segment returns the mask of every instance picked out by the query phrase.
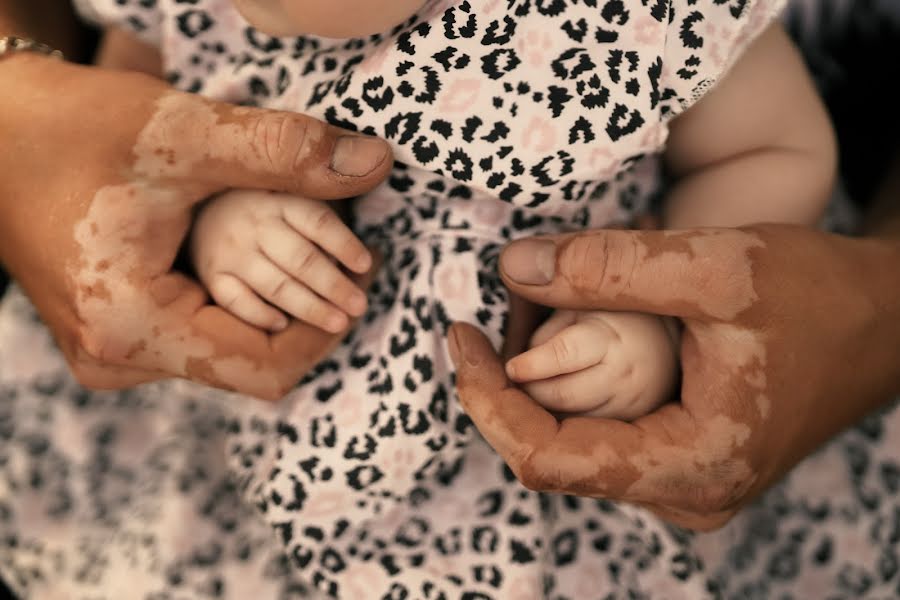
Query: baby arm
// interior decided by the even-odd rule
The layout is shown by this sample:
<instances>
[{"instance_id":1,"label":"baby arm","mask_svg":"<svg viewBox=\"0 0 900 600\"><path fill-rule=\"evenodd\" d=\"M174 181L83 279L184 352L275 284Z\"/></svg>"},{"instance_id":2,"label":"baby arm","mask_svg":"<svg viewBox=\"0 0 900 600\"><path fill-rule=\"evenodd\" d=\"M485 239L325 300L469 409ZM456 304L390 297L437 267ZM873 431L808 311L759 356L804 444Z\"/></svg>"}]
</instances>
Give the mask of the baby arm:
<instances>
[{"instance_id":1,"label":"baby arm","mask_svg":"<svg viewBox=\"0 0 900 600\"><path fill-rule=\"evenodd\" d=\"M756 41L723 81L697 104L672 122L665 158L667 166L677 182L665 200L664 227L671 229L702 227L737 227L758 223L776 223L814 225L822 216L828 202L836 171L837 151L831 123L798 52L780 26L773 26Z\"/></svg>"},{"instance_id":2,"label":"baby arm","mask_svg":"<svg viewBox=\"0 0 900 600\"><path fill-rule=\"evenodd\" d=\"M142 41L129 32L115 28L109 28L104 33L95 61L97 65L105 68L137 71L160 79L164 78L162 58L158 49Z\"/></svg>"},{"instance_id":3,"label":"baby arm","mask_svg":"<svg viewBox=\"0 0 900 600\"><path fill-rule=\"evenodd\" d=\"M665 160L676 181L667 198L663 225L672 229L707 226L734 227L761 222L813 224L822 216L831 189L836 165L836 149L831 125L798 53L779 26L773 26L759 38L717 87L683 115L673 120ZM630 313L557 311L533 336L530 350L507 363L510 378L522 384L532 397L550 410L630 420L652 410L670 396L676 377L676 329L674 323L656 316Z\"/></svg>"},{"instance_id":4,"label":"baby arm","mask_svg":"<svg viewBox=\"0 0 900 600\"><path fill-rule=\"evenodd\" d=\"M285 313L329 332L339 332L348 325L349 318L363 315L367 305L366 295L335 265L336 260L355 273L366 273L373 263L370 253L327 203L289 195L252 190L229 191L214 198L202 208L196 219L190 242L191 254L198 276L218 304L252 325L276 331L285 328L288 323Z\"/></svg>"}]
</instances>

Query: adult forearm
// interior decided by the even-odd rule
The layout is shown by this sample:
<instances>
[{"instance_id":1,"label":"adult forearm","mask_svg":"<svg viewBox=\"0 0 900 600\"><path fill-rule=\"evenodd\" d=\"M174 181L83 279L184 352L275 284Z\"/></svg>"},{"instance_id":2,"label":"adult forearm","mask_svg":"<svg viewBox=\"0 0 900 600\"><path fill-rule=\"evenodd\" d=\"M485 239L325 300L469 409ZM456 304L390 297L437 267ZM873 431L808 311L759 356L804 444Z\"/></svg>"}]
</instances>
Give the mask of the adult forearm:
<instances>
[{"instance_id":1,"label":"adult forearm","mask_svg":"<svg viewBox=\"0 0 900 600\"><path fill-rule=\"evenodd\" d=\"M33 38L61 50L73 60L83 60L87 47L85 40L85 30L76 17L72 4L69 0L0 0L0 36L11 35Z\"/></svg>"},{"instance_id":2,"label":"adult forearm","mask_svg":"<svg viewBox=\"0 0 900 600\"><path fill-rule=\"evenodd\" d=\"M874 409L900 394L900 229L895 218L892 233L887 225L876 234L866 238L854 240L856 253L848 248L858 270L855 288L866 298L865 311L843 318L860 323L859 338L867 340L867 350L858 356L847 356L853 365L863 373L867 372L872 379L869 387L874 392L868 396L875 403L865 408Z\"/></svg>"},{"instance_id":3,"label":"adult forearm","mask_svg":"<svg viewBox=\"0 0 900 600\"><path fill-rule=\"evenodd\" d=\"M883 261L880 270L871 274L873 280L872 291L874 299L885 315L881 323L886 330L883 338L886 342L885 365L886 372L892 377L887 382L889 393L900 394L900 152L898 152L891 170L874 198L873 205L867 217L865 231L869 238L866 242L880 248L891 257ZM872 266L877 268L877 264L873 259Z\"/></svg>"}]
</instances>

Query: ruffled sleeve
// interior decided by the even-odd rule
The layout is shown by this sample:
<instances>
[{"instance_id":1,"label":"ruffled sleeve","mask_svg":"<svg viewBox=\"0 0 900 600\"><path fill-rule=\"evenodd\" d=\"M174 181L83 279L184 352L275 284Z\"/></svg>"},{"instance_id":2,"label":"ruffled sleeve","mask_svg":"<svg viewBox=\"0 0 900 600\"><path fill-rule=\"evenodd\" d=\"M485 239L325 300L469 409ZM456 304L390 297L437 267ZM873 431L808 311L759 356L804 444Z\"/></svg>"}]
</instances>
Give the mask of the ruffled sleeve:
<instances>
[{"instance_id":1,"label":"ruffled sleeve","mask_svg":"<svg viewBox=\"0 0 900 600\"><path fill-rule=\"evenodd\" d=\"M663 62L659 85L660 115L665 122L685 111L708 92L722 78L756 38L777 20L787 0L670 0Z\"/></svg>"}]
</instances>

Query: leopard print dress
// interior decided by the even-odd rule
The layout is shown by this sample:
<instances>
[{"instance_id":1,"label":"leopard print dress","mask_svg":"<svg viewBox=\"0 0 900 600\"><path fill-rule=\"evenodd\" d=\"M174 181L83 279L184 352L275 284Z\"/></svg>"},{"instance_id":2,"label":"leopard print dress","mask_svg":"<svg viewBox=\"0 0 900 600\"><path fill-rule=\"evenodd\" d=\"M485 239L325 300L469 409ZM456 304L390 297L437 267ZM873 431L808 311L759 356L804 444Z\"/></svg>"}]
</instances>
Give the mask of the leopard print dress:
<instances>
[{"instance_id":1,"label":"leopard print dress","mask_svg":"<svg viewBox=\"0 0 900 600\"><path fill-rule=\"evenodd\" d=\"M369 39L271 38L249 27L226 0L81 0L82 13L100 23L127 28L162 48L170 81L180 89L227 101L306 113L344 127L383 137L392 144L399 161L388 182L356 203L355 226L361 238L382 248L387 259L371 292L369 313L347 341L276 406L178 381L157 383L118 393L89 393L76 384L24 296L14 290L0 310L0 569L17 592L32 598L295 598L318 597L412 599L769 597L769 590L809 589L809 585L877 585L841 562L878 549L839 547L847 538L808 533L809 519L838 519L843 536L858 533L854 520L779 487L766 499L779 505L778 519L764 507L751 510L718 534L696 536L667 526L640 509L614 503L528 492L478 435L457 402L445 342L446 327L456 319L479 323L499 344L506 314L506 296L495 271L501 245L522 236L620 223L645 210L658 184L656 157L665 144L668 122L705 94L752 39L772 21L781 3L758 0L431 0L408 23ZM900 523L900 512L885 513L881 549L888 549ZM799 568L808 561L823 568L820 574Z\"/></svg>"}]
</instances>

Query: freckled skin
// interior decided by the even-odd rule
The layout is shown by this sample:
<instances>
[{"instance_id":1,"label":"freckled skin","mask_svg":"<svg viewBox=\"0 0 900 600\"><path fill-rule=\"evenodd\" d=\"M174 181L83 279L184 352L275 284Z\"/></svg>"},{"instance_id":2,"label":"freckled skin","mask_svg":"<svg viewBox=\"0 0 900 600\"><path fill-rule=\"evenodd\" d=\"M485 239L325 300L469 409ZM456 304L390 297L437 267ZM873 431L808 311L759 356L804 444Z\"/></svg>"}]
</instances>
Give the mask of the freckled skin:
<instances>
[{"instance_id":1,"label":"freckled skin","mask_svg":"<svg viewBox=\"0 0 900 600\"><path fill-rule=\"evenodd\" d=\"M900 284L896 275L900 246L897 237L874 240L849 239L790 226L758 226L737 230L699 231L673 236L660 232L598 231L557 238L557 276L549 286L526 286L507 281L511 291L531 301L574 308L659 312L679 317L685 326L681 344L683 378L679 402L670 403L631 423L583 417L558 420L508 380L502 364L486 339L472 325L454 324L449 339L462 404L483 435L506 460L525 485L534 489L624 500L638 504L677 524L697 529L717 528L822 443L900 391ZM575 275L573 270L588 264L595 267Z\"/></svg>"},{"instance_id":2,"label":"freckled skin","mask_svg":"<svg viewBox=\"0 0 900 600\"><path fill-rule=\"evenodd\" d=\"M201 287L171 269L187 230L194 205L227 188L271 189L304 194L310 198L333 199L359 195L379 184L392 166L388 151L369 175L347 178L329 169L336 138L347 133L299 115L232 107L172 91L165 83L144 75L79 66L34 55L2 61L5 75L18 83L16 96L0 98L0 129L23 143L15 149L0 147L0 172L17 174L0 180L0 259L31 298L82 384L97 388L117 388L176 375L274 400L342 338L296 322L279 335L268 336L211 305ZM47 94L59 86L80 91L77 95Z\"/></svg>"}]
</instances>

